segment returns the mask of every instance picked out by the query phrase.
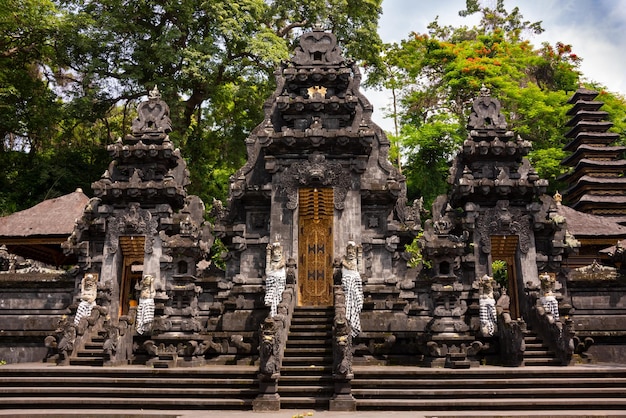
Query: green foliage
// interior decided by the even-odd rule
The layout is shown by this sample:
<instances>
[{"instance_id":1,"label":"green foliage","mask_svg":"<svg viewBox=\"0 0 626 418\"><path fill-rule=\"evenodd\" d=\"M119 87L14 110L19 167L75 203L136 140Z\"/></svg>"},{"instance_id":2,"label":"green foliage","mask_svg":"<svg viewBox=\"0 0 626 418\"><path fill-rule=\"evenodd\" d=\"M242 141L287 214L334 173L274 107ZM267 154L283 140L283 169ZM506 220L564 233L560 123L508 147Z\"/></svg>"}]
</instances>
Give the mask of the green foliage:
<instances>
[{"instance_id":1,"label":"green foliage","mask_svg":"<svg viewBox=\"0 0 626 418\"><path fill-rule=\"evenodd\" d=\"M421 245L420 242L423 236L423 232L420 232L410 244L405 245L405 250L411 257L408 262L408 267L412 268L416 268L420 266L420 265L427 269L432 267L432 262L424 259L421 249Z\"/></svg>"},{"instance_id":2,"label":"green foliage","mask_svg":"<svg viewBox=\"0 0 626 418\"><path fill-rule=\"evenodd\" d=\"M500 286L507 289L509 285L508 280L508 266L506 261L502 260L494 260L492 263L492 274L494 279Z\"/></svg>"}]
</instances>

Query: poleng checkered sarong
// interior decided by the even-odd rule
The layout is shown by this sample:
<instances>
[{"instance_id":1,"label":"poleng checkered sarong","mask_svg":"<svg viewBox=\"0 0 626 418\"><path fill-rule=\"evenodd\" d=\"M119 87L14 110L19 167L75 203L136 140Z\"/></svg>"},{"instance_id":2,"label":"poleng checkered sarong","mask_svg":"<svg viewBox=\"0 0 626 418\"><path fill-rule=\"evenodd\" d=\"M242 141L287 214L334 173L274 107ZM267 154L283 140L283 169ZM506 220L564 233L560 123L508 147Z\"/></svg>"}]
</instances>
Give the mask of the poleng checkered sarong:
<instances>
[{"instance_id":1,"label":"poleng checkered sarong","mask_svg":"<svg viewBox=\"0 0 626 418\"><path fill-rule=\"evenodd\" d=\"M495 300L492 298L481 298L479 301L479 314L480 318L481 330L484 336L493 336L495 332L496 316Z\"/></svg>"},{"instance_id":2,"label":"poleng checkered sarong","mask_svg":"<svg viewBox=\"0 0 626 418\"><path fill-rule=\"evenodd\" d=\"M266 280L266 293L264 299L265 306L270 306L270 316L272 317L277 314L277 307L282 299L282 294L285 289L286 283L286 270L284 267L267 274Z\"/></svg>"},{"instance_id":3,"label":"poleng checkered sarong","mask_svg":"<svg viewBox=\"0 0 626 418\"><path fill-rule=\"evenodd\" d=\"M88 302L83 300L79 303L76 314L74 322L75 325L78 325L80 321L83 317L88 317L91 313L92 309L96 306L96 302L95 301L91 302Z\"/></svg>"},{"instance_id":4,"label":"poleng checkered sarong","mask_svg":"<svg viewBox=\"0 0 626 418\"><path fill-rule=\"evenodd\" d=\"M349 270L342 266L342 285L345 296L346 312L346 317L352 329L352 336L355 337L361 332L360 315L363 305L363 296L362 283L360 275L357 270Z\"/></svg>"},{"instance_id":5,"label":"poleng checkered sarong","mask_svg":"<svg viewBox=\"0 0 626 418\"><path fill-rule=\"evenodd\" d=\"M142 334L150 329L150 325L153 321L154 317L155 306L154 299L150 298L146 299L140 299L137 309L136 320L136 328L138 333Z\"/></svg>"},{"instance_id":6,"label":"poleng checkered sarong","mask_svg":"<svg viewBox=\"0 0 626 418\"><path fill-rule=\"evenodd\" d=\"M540 298L540 302L546 311L547 312L553 315L554 319L558 321L559 317L558 302L554 296L544 296Z\"/></svg>"}]
</instances>

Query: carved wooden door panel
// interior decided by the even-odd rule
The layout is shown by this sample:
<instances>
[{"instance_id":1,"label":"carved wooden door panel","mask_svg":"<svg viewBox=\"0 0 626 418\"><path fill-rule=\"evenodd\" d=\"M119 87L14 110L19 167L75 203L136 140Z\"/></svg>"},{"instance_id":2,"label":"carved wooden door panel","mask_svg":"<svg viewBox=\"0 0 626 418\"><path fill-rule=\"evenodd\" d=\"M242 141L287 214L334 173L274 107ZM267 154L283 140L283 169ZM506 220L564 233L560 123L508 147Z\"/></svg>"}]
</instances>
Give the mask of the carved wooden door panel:
<instances>
[{"instance_id":1,"label":"carved wooden door panel","mask_svg":"<svg viewBox=\"0 0 626 418\"><path fill-rule=\"evenodd\" d=\"M332 264L333 260L333 188L304 188L299 190L299 229L298 268L298 305L303 306L328 306L332 305L333 268Z\"/></svg>"}]
</instances>

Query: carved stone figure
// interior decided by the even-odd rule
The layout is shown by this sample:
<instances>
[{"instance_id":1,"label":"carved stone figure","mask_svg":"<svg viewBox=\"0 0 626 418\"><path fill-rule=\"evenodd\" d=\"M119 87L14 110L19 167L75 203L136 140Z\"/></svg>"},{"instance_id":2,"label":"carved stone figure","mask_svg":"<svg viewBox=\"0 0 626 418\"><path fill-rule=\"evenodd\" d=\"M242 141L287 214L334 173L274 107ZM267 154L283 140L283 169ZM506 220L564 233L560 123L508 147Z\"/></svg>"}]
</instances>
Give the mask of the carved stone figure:
<instances>
[{"instance_id":1,"label":"carved stone figure","mask_svg":"<svg viewBox=\"0 0 626 418\"><path fill-rule=\"evenodd\" d=\"M539 277L541 284L541 295L539 301L545 310L552 315L555 321L559 321L559 313L558 302L555 296L555 286L556 282L555 278L551 275L547 273L542 273Z\"/></svg>"},{"instance_id":2,"label":"carved stone figure","mask_svg":"<svg viewBox=\"0 0 626 418\"><path fill-rule=\"evenodd\" d=\"M277 352L279 345L279 331L276 322L269 316L261 325L260 358L260 373L270 376L279 371L280 366Z\"/></svg>"},{"instance_id":3,"label":"carved stone figure","mask_svg":"<svg viewBox=\"0 0 626 418\"><path fill-rule=\"evenodd\" d=\"M264 300L265 305L270 307L270 316L274 317L277 313L277 308L282 299L282 294L286 285L286 272L285 263L283 256L282 247L280 243L276 242L268 245L266 251L266 292Z\"/></svg>"},{"instance_id":4,"label":"carved stone figure","mask_svg":"<svg viewBox=\"0 0 626 418\"><path fill-rule=\"evenodd\" d=\"M494 335L497 321L496 312L496 302L494 298L493 289L494 279L488 275L484 275L479 281L479 309L481 333L486 337L490 337Z\"/></svg>"},{"instance_id":5,"label":"carved stone figure","mask_svg":"<svg viewBox=\"0 0 626 418\"><path fill-rule=\"evenodd\" d=\"M97 283L98 279L96 275L89 273L84 276L81 282L81 302L79 303L74 321L75 326L79 324L81 319L90 315L92 310L96 305L97 289Z\"/></svg>"},{"instance_id":6,"label":"carved stone figure","mask_svg":"<svg viewBox=\"0 0 626 418\"><path fill-rule=\"evenodd\" d=\"M140 295L136 318L136 328L138 333L142 334L150 329L154 318L155 305L154 298L156 294L154 287L154 277L151 275L144 275L144 276L138 285L140 291Z\"/></svg>"},{"instance_id":7,"label":"carved stone figure","mask_svg":"<svg viewBox=\"0 0 626 418\"><path fill-rule=\"evenodd\" d=\"M354 241L349 241L346 248L346 254L342 259L341 263L342 271L342 287L345 294L346 312L346 317L351 328L351 333L352 337L356 337L361 332L360 315L363 305L363 294L361 277L359 271L362 264L362 247L357 245Z\"/></svg>"}]
</instances>

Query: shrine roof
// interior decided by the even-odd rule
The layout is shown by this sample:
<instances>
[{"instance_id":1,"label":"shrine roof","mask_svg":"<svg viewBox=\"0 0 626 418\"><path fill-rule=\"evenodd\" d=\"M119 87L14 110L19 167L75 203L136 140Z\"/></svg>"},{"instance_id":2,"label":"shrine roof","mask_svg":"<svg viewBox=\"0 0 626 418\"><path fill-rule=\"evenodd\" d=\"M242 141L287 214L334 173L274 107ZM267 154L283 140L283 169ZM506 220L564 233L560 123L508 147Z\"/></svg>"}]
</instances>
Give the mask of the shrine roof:
<instances>
[{"instance_id":1,"label":"shrine roof","mask_svg":"<svg viewBox=\"0 0 626 418\"><path fill-rule=\"evenodd\" d=\"M594 162L592 161L607 162L606 158L617 158L620 154L626 150L626 147L622 146L601 146L581 145L569 156L562 160L561 165L573 165L588 158L585 157L600 157L605 159L601 160L594 160L589 158L589 161Z\"/></svg>"},{"instance_id":2,"label":"shrine roof","mask_svg":"<svg viewBox=\"0 0 626 418\"><path fill-rule=\"evenodd\" d=\"M578 238L583 237L594 237L598 236L609 237L617 237L626 238L626 227L621 225L609 217L595 215L584 213L563 205L559 205L558 209L558 213L566 218L568 231ZM625 197L619 197L624 201Z\"/></svg>"},{"instance_id":3,"label":"shrine roof","mask_svg":"<svg viewBox=\"0 0 626 418\"><path fill-rule=\"evenodd\" d=\"M72 233L76 219L80 218L89 199L80 188L76 191L56 198L46 200L28 209L0 218L0 241L4 238L51 236L68 236Z\"/></svg>"}]
</instances>

